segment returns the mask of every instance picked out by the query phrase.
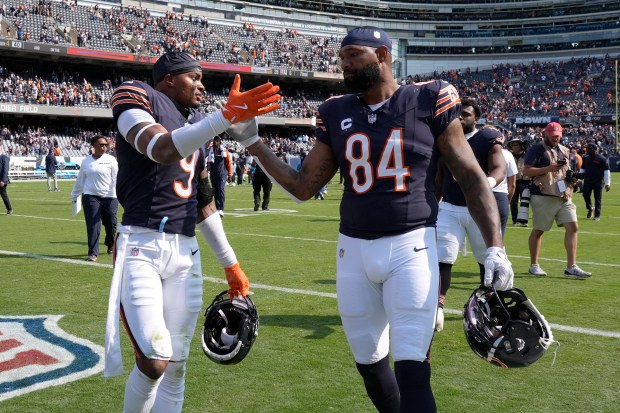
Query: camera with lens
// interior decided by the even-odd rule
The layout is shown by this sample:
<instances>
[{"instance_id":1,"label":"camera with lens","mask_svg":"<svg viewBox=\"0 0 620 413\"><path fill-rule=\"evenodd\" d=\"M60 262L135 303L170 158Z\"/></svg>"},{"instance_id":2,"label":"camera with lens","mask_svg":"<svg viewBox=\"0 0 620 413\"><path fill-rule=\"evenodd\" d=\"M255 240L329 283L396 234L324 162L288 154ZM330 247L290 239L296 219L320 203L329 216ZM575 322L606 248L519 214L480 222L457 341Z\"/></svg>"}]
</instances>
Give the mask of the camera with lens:
<instances>
[{"instance_id":1,"label":"camera with lens","mask_svg":"<svg viewBox=\"0 0 620 413\"><path fill-rule=\"evenodd\" d=\"M520 204L517 217L516 222L523 226L527 226L529 216L530 194L530 189L526 187L523 190L521 194Z\"/></svg>"},{"instance_id":2,"label":"camera with lens","mask_svg":"<svg viewBox=\"0 0 620 413\"><path fill-rule=\"evenodd\" d=\"M579 180L584 179L584 173L581 173L575 172L571 170L567 170L566 175L566 180L575 181Z\"/></svg>"}]
</instances>

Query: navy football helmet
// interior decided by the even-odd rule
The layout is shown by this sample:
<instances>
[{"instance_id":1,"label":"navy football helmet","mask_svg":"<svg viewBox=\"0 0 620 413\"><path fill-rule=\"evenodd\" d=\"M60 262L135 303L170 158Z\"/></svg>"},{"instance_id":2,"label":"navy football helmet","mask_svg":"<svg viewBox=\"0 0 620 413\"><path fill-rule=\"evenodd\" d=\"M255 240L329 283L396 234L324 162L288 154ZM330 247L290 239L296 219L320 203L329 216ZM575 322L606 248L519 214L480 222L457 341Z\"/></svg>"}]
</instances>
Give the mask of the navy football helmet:
<instances>
[{"instance_id":1,"label":"navy football helmet","mask_svg":"<svg viewBox=\"0 0 620 413\"><path fill-rule=\"evenodd\" d=\"M220 364L235 364L243 360L250 350L258 334L259 320L257 309L249 296L244 297L238 296L231 300L228 291L226 290L217 295L205 313L205 320L202 330L201 338L203 351L210 360Z\"/></svg>"},{"instance_id":2,"label":"navy football helmet","mask_svg":"<svg viewBox=\"0 0 620 413\"><path fill-rule=\"evenodd\" d=\"M504 291L499 291L494 288L480 287L474 291L464 307L464 330L468 343L475 354L494 365L506 368L523 367L529 366L543 356L547 349L554 340L551 329L544 317L520 289L514 288Z\"/></svg>"}]
</instances>

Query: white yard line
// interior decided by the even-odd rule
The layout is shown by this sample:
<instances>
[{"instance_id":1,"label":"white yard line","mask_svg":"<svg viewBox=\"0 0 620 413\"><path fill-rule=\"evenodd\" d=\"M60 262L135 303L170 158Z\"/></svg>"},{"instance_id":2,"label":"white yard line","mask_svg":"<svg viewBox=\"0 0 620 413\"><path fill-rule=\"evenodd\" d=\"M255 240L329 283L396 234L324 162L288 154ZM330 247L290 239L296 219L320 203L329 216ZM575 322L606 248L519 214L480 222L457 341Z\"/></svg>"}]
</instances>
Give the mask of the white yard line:
<instances>
[{"instance_id":1,"label":"white yard line","mask_svg":"<svg viewBox=\"0 0 620 413\"><path fill-rule=\"evenodd\" d=\"M65 263L75 265L85 265L98 267L112 269L112 265L73 259L61 258L35 254L10 251L0 250L0 255L14 256L26 258L46 260ZM564 331L594 336L606 337L620 339L620 332L600 330L573 326L569 326L552 323L550 325L554 330ZM300 289L295 289L256 283L252 283L251 289L261 289L295 294L317 296L335 299L337 294L331 293ZM204 276L204 280L213 283L225 284L227 282L222 278L217 278L208 276ZM462 314L462 310L445 308L444 311L449 314L453 314L458 315ZM281 237L271 236L269 237L291 239L291 237ZM314 241L331 242L323 240L311 240ZM252 234L237 234L240 235L254 235ZM302 240L300 237L295 239ZM597 263L596 265L605 265Z\"/></svg>"}]
</instances>

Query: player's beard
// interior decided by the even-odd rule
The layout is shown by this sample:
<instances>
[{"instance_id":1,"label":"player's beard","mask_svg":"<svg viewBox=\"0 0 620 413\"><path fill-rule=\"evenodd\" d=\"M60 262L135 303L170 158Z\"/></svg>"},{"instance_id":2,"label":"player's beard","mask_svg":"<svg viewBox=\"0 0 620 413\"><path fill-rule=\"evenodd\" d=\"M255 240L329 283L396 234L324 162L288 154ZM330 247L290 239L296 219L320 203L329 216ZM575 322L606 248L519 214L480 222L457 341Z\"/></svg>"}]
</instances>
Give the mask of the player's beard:
<instances>
[{"instance_id":1,"label":"player's beard","mask_svg":"<svg viewBox=\"0 0 620 413\"><path fill-rule=\"evenodd\" d=\"M474 131L475 127L475 124L471 124L467 125L462 124L463 132L466 135Z\"/></svg>"},{"instance_id":2,"label":"player's beard","mask_svg":"<svg viewBox=\"0 0 620 413\"><path fill-rule=\"evenodd\" d=\"M546 137L543 137L543 140L546 145L550 148L554 148L558 145L553 143Z\"/></svg>"},{"instance_id":3,"label":"player's beard","mask_svg":"<svg viewBox=\"0 0 620 413\"><path fill-rule=\"evenodd\" d=\"M380 70L377 62L370 62L360 70L351 72L351 75L344 79L344 83L346 88L349 93L363 93L378 83L380 79Z\"/></svg>"}]
</instances>

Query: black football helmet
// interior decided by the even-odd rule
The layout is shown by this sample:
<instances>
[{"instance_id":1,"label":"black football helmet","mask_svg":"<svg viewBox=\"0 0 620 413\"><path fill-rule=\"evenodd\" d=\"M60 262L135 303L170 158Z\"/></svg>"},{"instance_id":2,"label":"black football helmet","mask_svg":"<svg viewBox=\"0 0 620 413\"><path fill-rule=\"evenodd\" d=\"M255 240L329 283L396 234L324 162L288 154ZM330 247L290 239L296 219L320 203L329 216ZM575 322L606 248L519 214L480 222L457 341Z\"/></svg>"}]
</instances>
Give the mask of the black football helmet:
<instances>
[{"instance_id":1,"label":"black football helmet","mask_svg":"<svg viewBox=\"0 0 620 413\"><path fill-rule=\"evenodd\" d=\"M529 366L541 357L553 341L553 335L550 327L544 317L520 289L514 288L504 291L498 291L494 288L480 287L474 291L464 307L464 332L469 345L476 354L485 360L497 366L506 368L523 367Z\"/></svg>"},{"instance_id":2,"label":"black football helmet","mask_svg":"<svg viewBox=\"0 0 620 413\"><path fill-rule=\"evenodd\" d=\"M201 338L203 351L209 359L220 364L235 364L243 360L250 350L258 334L259 320L257 309L249 296L244 297L238 296L231 300L228 291L226 290L217 295L205 313L205 320L202 331Z\"/></svg>"}]
</instances>

